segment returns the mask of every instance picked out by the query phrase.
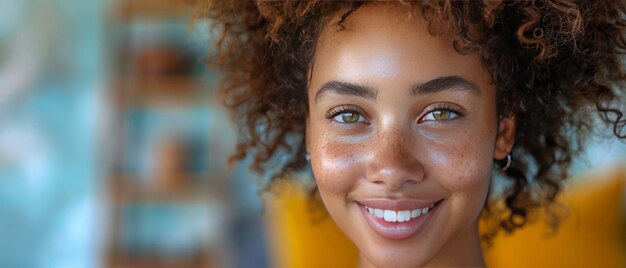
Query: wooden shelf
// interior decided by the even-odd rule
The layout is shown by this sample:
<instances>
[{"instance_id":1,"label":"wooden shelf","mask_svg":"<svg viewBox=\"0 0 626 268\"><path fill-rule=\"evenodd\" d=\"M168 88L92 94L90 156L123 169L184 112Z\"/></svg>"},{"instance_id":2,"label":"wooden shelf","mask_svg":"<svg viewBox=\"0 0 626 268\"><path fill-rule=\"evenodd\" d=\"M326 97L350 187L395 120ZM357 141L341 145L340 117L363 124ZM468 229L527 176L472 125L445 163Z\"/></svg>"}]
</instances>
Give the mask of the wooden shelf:
<instances>
[{"instance_id":1,"label":"wooden shelf","mask_svg":"<svg viewBox=\"0 0 626 268\"><path fill-rule=\"evenodd\" d=\"M196 8L196 0L118 0L113 4L109 18L118 37L114 62L115 66L114 77L110 85L112 102L118 114L117 123L120 129L128 128L127 113L135 109L152 108L189 107L211 101L211 96L207 96L206 85L197 73L195 56L189 56L188 51L167 42L157 43L161 38L169 41L176 37L180 22L190 22L193 18ZM216 253L220 249L199 247L199 251L194 251L188 255L183 254L177 257L162 252L140 253L124 248L120 242L125 228L124 222L128 220L128 207L148 205L169 207L207 205L222 206L224 179L213 175L191 173L184 171L170 173L154 171L162 177L145 182L130 174L114 169L107 186L111 206L110 233L107 243L107 253L103 260L105 267L153 267L157 268L174 267L181 268L220 267L219 263L224 262L226 256Z\"/></svg>"},{"instance_id":2,"label":"wooden shelf","mask_svg":"<svg viewBox=\"0 0 626 268\"><path fill-rule=\"evenodd\" d=\"M125 109L126 108L142 106L166 106L187 105L202 101L207 98L202 98L202 85L196 77L184 75L162 76L128 76L120 76L113 84L113 90L117 95L115 101L119 108Z\"/></svg>"},{"instance_id":3,"label":"wooden shelf","mask_svg":"<svg viewBox=\"0 0 626 268\"><path fill-rule=\"evenodd\" d=\"M128 89L141 94L182 94L191 92L198 88L198 81L197 77L188 75L128 75L119 77L118 84L128 91Z\"/></svg>"},{"instance_id":4,"label":"wooden shelf","mask_svg":"<svg viewBox=\"0 0 626 268\"><path fill-rule=\"evenodd\" d=\"M124 268L126 267L131 268L144 268L142 267L151 268L195 268L216 267L209 256L199 256L195 258L190 258L178 260L166 260L152 259L145 257L121 256L113 254L109 254L109 257L107 261L107 267Z\"/></svg>"},{"instance_id":5,"label":"wooden shelf","mask_svg":"<svg viewBox=\"0 0 626 268\"><path fill-rule=\"evenodd\" d=\"M186 255L175 257L137 252L137 253L128 252L119 247L120 243L118 234L125 228L123 224L123 212L125 206L136 204L171 205L210 204L215 197L210 193L210 189L203 183L191 182L180 188L170 189L159 188L148 189L138 184L133 176L118 174L111 177L109 193L112 201L111 205L114 212L111 223L111 235L108 242L108 250L106 256L106 267L159 268L192 268L219 267L214 263L221 260L212 250L199 248L197 252L192 255ZM200 178L189 175L188 179L196 181Z\"/></svg>"},{"instance_id":6,"label":"wooden shelf","mask_svg":"<svg viewBox=\"0 0 626 268\"><path fill-rule=\"evenodd\" d=\"M116 17L121 20L152 19L162 20L167 19L181 19L190 20L194 14L195 8L195 0L121 0L114 8Z\"/></svg>"},{"instance_id":7,"label":"wooden shelf","mask_svg":"<svg viewBox=\"0 0 626 268\"><path fill-rule=\"evenodd\" d=\"M209 197L215 197L218 193L212 192L208 185L215 187L220 187L223 180L217 177L191 175L185 176L186 182L178 187L169 187L171 188L162 187L146 188L141 186L138 179L134 177L126 175L119 175L111 177L111 187L110 192L116 202L122 203L123 202L142 200L155 200L164 201L168 200L181 201L199 201L206 202Z\"/></svg>"}]
</instances>

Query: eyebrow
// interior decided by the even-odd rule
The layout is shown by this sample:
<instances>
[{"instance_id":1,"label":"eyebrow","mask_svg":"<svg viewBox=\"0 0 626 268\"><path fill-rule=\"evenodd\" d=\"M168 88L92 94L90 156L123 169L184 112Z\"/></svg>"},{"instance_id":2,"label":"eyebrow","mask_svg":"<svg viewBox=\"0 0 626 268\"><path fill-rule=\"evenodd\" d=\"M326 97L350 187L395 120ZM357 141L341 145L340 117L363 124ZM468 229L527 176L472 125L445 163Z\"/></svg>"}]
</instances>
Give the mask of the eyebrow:
<instances>
[{"instance_id":1,"label":"eyebrow","mask_svg":"<svg viewBox=\"0 0 626 268\"><path fill-rule=\"evenodd\" d=\"M427 82L414 85L410 90L411 97L419 95L434 94L446 90L467 90L480 96L481 92L475 84L459 76L446 76L434 79ZM367 86L333 80L326 83L317 91L315 99L317 103L324 95L328 94L351 95L372 100L376 99L378 91L372 88Z\"/></svg>"},{"instance_id":2,"label":"eyebrow","mask_svg":"<svg viewBox=\"0 0 626 268\"><path fill-rule=\"evenodd\" d=\"M461 77L457 76L446 76L444 77L440 77L421 84L414 85L411 89L410 94L412 96L428 94L432 94L446 90L467 90L471 92L480 96L481 92L475 84Z\"/></svg>"},{"instance_id":3,"label":"eyebrow","mask_svg":"<svg viewBox=\"0 0 626 268\"><path fill-rule=\"evenodd\" d=\"M373 100L376 98L378 91L370 87L350 83L346 82L334 81L329 81L320 88L316 94L316 103L324 95L328 94L351 95Z\"/></svg>"}]
</instances>

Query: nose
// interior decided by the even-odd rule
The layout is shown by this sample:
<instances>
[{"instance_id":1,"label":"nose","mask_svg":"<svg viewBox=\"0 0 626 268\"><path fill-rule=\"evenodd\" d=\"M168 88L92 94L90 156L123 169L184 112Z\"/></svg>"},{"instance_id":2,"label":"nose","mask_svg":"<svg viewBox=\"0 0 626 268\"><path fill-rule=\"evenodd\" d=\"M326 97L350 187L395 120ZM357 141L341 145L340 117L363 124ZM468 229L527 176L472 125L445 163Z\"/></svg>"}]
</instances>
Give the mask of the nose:
<instances>
[{"instance_id":1,"label":"nose","mask_svg":"<svg viewBox=\"0 0 626 268\"><path fill-rule=\"evenodd\" d=\"M369 141L371 145L370 157L366 172L368 180L373 183L379 184L383 184L390 190L397 190L403 187L415 184L423 179L424 175L424 171L422 163L418 160L419 156L417 143L409 130L404 130L391 129L384 131L379 131L373 140Z\"/></svg>"}]
</instances>

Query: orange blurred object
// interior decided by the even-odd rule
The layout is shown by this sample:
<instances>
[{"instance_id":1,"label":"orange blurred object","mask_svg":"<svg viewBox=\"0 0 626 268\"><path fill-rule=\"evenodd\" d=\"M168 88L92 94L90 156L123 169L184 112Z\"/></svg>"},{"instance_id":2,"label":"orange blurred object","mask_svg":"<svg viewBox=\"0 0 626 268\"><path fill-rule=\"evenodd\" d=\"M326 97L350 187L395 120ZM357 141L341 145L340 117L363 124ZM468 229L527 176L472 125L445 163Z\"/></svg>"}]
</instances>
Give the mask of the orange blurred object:
<instances>
[{"instance_id":1,"label":"orange blurred object","mask_svg":"<svg viewBox=\"0 0 626 268\"><path fill-rule=\"evenodd\" d=\"M619 168L600 173L592 174L577 181L563 192L559 200L569 209L569 216L564 220L554 236L550 236L549 229L543 223L542 219L510 236L500 236L495 239L493 248L486 252L486 260L490 267L626 267L626 231L624 203L626 180L626 169Z\"/></svg>"}]
</instances>

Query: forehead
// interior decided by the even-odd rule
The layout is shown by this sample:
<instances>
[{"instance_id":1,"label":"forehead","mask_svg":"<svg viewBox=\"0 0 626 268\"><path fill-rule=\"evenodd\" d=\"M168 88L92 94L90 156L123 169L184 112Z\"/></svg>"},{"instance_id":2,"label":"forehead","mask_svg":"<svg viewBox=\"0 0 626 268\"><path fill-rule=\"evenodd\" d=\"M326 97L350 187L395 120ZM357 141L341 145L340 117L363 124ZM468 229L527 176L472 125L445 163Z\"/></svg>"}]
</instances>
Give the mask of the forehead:
<instances>
[{"instance_id":1,"label":"forehead","mask_svg":"<svg viewBox=\"0 0 626 268\"><path fill-rule=\"evenodd\" d=\"M349 15L344 24L345 28L341 29L335 25L342 13L338 13L325 24L320 35L312 65L311 86L318 80L338 80L374 84L382 79L401 81L412 83L427 81L436 77L454 75L464 76L473 80L484 80L486 81L473 81L479 83L488 81L487 77L478 58L472 55L461 55L453 48L451 39L446 36L433 36L427 30L428 25L417 13L411 14L400 5L392 4L367 4Z\"/></svg>"}]
</instances>

